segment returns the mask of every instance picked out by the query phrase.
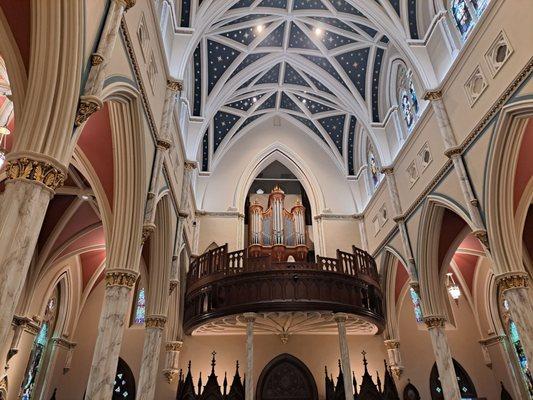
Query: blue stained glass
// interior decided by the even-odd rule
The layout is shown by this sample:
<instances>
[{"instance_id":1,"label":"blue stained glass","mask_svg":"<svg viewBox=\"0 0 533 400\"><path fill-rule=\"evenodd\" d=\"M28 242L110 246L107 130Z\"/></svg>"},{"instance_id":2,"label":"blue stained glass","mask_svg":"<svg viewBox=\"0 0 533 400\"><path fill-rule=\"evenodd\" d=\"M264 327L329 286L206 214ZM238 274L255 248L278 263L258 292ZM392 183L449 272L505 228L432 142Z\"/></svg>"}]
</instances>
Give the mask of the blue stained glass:
<instances>
[{"instance_id":1,"label":"blue stained glass","mask_svg":"<svg viewBox=\"0 0 533 400\"><path fill-rule=\"evenodd\" d=\"M141 288L138 293L136 306L135 315L135 323L138 324L144 324L145 320L145 311L146 306L145 295L145 289Z\"/></svg>"},{"instance_id":2,"label":"blue stained glass","mask_svg":"<svg viewBox=\"0 0 533 400\"><path fill-rule=\"evenodd\" d=\"M472 23L472 18L470 12L468 8L465 0L453 0L451 8L452 14L461 34L462 34L464 37L471 27Z\"/></svg>"},{"instance_id":3,"label":"blue stained glass","mask_svg":"<svg viewBox=\"0 0 533 400\"><path fill-rule=\"evenodd\" d=\"M410 288L410 295L414 308L415 317L418 324L419 323L423 322L422 315L422 313L420 303L420 298L417 292L412 288Z\"/></svg>"}]
</instances>

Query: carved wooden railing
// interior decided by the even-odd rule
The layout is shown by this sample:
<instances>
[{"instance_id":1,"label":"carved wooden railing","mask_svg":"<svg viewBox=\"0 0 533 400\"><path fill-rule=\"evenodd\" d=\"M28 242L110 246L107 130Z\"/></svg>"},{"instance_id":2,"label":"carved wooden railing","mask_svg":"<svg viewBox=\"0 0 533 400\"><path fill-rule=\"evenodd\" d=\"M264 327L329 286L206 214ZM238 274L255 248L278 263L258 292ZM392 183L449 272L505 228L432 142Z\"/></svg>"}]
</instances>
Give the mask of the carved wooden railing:
<instances>
[{"instance_id":1,"label":"carved wooden railing","mask_svg":"<svg viewBox=\"0 0 533 400\"><path fill-rule=\"evenodd\" d=\"M337 258L317 257L317 262L276 262L270 256L248 257L247 250L228 252L227 244L205 253L192 261L187 276L187 289L184 314L184 329L189 333L197 327L214 318L246 312L287 311L304 311L315 310L352 313L365 317L375 323L380 330L383 326L382 297L375 261L367 252L353 247L353 254L337 250Z\"/></svg>"}]
</instances>

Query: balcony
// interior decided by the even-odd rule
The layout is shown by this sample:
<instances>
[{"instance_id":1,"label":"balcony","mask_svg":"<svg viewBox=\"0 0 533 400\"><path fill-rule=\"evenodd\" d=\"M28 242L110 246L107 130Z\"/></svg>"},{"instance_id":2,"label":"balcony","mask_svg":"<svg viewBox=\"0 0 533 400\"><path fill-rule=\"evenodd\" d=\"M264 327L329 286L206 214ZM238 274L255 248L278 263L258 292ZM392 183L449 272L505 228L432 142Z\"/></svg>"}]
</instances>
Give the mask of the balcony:
<instances>
[{"instance_id":1,"label":"balcony","mask_svg":"<svg viewBox=\"0 0 533 400\"><path fill-rule=\"evenodd\" d=\"M226 245L207 252L194 260L191 264L187 275L184 317L184 329L187 334L196 333L200 327L231 316L237 316L247 312L263 313L288 313L321 311L323 315L341 312L349 314L356 319L374 327L373 333L380 332L384 325L381 291L375 261L368 253L354 247L351 254L337 250L337 258L317 257L317 263L300 261L290 262L278 262L269 255L257 257L249 257L247 249L228 253Z\"/></svg>"}]
</instances>

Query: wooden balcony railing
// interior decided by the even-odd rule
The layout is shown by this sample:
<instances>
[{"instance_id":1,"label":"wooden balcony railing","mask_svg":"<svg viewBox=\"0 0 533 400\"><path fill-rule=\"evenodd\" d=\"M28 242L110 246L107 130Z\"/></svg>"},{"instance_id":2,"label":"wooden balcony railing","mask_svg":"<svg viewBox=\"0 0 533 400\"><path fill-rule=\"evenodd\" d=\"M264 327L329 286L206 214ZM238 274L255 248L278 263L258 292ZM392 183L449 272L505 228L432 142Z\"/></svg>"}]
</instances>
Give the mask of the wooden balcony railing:
<instances>
[{"instance_id":1,"label":"wooden balcony railing","mask_svg":"<svg viewBox=\"0 0 533 400\"><path fill-rule=\"evenodd\" d=\"M227 244L218 248L211 250L192 261L187 277L187 288L184 315L184 327L187 334L211 319L246 312L287 311L305 311L314 310L352 313L365 318L376 324L381 331L383 325L382 296L375 261L367 252L353 247L353 254L337 250L337 258L317 257L317 262L276 262L270 256L248 257L247 250L227 252Z\"/></svg>"}]
</instances>

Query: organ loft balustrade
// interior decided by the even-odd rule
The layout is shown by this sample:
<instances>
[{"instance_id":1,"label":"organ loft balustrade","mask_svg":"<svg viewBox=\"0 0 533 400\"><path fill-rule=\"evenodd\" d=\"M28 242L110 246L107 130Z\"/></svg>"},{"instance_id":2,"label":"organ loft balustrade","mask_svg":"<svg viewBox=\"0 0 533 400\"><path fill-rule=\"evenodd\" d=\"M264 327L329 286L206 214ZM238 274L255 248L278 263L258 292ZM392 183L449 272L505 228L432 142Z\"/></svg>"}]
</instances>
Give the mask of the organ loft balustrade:
<instances>
[{"instance_id":1,"label":"organ loft balustrade","mask_svg":"<svg viewBox=\"0 0 533 400\"><path fill-rule=\"evenodd\" d=\"M300 261L280 261L277 254L262 254L246 249L228 253L228 247L225 245L206 252L192 261L187 277L184 316L184 328L187 334L202 331L207 326L249 312L268 314L297 313L315 313L322 322L316 324L324 330L325 322L334 313L341 312L349 314L359 327L364 326L367 333L373 334L382 331L384 324L381 290L375 260L366 252L355 247L349 253L338 250L336 258L318 257L316 262Z\"/></svg>"}]
</instances>

